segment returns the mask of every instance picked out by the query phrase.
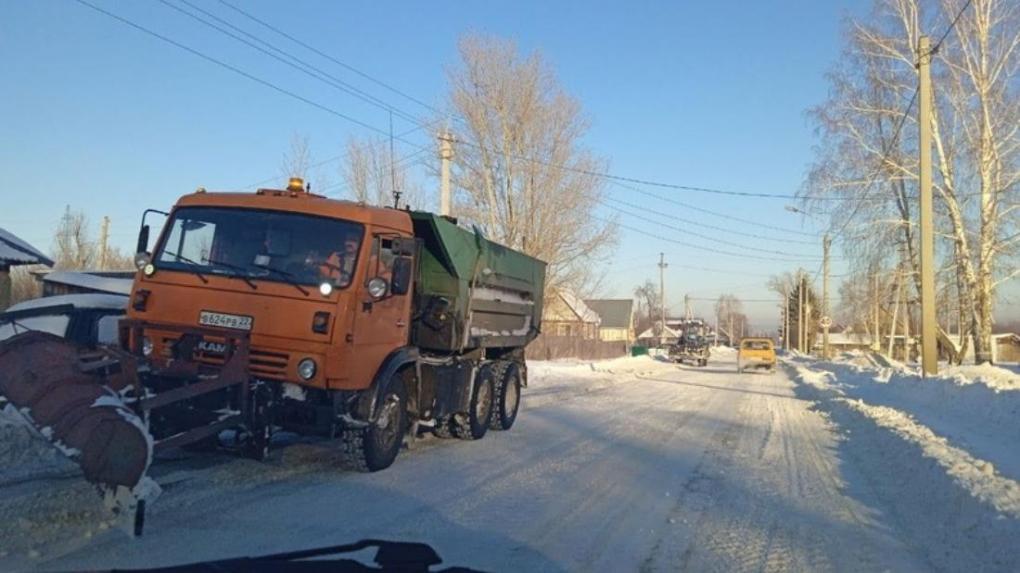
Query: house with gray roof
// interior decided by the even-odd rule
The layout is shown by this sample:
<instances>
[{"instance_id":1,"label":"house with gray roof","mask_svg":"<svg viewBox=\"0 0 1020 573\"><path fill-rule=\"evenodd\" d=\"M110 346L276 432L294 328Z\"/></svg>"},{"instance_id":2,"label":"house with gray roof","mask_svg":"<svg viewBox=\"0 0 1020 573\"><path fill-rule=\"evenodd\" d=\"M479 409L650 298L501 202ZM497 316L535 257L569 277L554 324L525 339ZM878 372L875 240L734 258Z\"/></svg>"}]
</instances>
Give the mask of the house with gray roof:
<instances>
[{"instance_id":1,"label":"house with gray roof","mask_svg":"<svg viewBox=\"0 0 1020 573\"><path fill-rule=\"evenodd\" d=\"M633 299L586 299L584 303L601 318L598 329L598 339L606 341L623 341L630 345L634 340L634 303Z\"/></svg>"}]
</instances>

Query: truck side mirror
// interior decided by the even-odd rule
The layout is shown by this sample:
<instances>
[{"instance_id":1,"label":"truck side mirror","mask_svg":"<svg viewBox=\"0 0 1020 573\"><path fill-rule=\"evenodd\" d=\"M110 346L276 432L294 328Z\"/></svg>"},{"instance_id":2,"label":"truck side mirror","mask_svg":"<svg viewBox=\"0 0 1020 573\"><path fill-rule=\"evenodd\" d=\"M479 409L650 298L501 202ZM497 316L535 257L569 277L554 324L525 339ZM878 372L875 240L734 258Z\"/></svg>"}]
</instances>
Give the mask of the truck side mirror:
<instances>
[{"instance_id":1,"label":"truck side mirror","mask_svg":"<svg viewBox=\"0 0 1020 573\"><path fill-rule=\"evenodd\" d=\"M403 295L408 293L410 287L413 263L411 258L406 256L401 256L394 259L391 280L391 293L397 295Z\"/></svg>"},{"instance_id":2,"label":"truck side mirror","mask_svg":"<svg viewBox=\"0 0 1020 573\"><path fill-rule=\"evenodd\" d=\"M150 228L148 224L143 224L140 229L138 237L137 244L136 253L144 253L148 251L149 236L150 232Z\"/></svg>"}]
</instances>

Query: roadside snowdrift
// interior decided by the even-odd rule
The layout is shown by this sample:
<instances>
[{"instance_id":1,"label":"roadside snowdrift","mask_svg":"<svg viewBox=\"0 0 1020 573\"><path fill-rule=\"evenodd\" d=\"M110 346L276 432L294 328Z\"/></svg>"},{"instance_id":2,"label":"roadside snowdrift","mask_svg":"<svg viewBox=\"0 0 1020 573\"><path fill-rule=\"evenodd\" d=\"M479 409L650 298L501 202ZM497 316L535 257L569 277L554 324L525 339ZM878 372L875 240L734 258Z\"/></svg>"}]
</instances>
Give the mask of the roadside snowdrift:
<instances>
[{"instance_id":1,"label":"roadside snowdrift","mask_svg":"<svg viewBox=\"0 0 1020 573\"><path fill-rule=\"evenodd\" d=\"M1014 570L1020 562L1020 549L1015 542L1020 536L1020 486L1013 471L1020 466L1020 453L1015 442L1020 430L1020 385L1016 375L1006 370L987 366L951 369L941 376L925 379L899 363L884 368L864 354L850 354L828 363L798 357L784 361L802 396L816 401L820 409L828 414L844 434L840 450L866 469L868 484L896 513L895 517L927 555L936 569L967 570L993 562L995 570Z\"/></svg>"}]
</instances>

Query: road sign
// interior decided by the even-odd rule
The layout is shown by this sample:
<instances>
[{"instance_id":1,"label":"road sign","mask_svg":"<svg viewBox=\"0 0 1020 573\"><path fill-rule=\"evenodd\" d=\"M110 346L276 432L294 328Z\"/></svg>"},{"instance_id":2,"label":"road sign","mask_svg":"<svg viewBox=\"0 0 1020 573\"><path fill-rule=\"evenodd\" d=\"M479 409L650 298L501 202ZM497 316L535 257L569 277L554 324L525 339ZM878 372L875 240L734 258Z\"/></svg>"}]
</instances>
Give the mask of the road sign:
<instances>
[{"instance_id":1,"label":"road sign","mask_svg":"<svg viewBox=\"0 0 1020 573\"><path fill-rule=\"evenodd\" d=\"M829 328L832 324L831 318L828 316L824 316L820 319L819 323L822 328Z\"/></svg>"}]
</instances>

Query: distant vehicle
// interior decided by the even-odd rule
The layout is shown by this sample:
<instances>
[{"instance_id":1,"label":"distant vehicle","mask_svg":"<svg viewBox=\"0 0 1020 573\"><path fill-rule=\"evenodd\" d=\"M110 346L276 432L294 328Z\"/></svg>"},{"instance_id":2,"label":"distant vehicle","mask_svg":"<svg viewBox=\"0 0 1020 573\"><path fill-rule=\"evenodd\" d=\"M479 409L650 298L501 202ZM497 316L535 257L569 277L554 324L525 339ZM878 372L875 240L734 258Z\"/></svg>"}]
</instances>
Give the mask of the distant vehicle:
<instances>
[{"instance_id":1,"label":"distant vehicle","mask_svg":"<svg viewBox=\"0 0 1020 573\"><path fill-rule=\"evenodd\" d=\"M683 321L677 329L680 335L678 341L668 348L668 358L677 363L686 363L702 367L707 365L710 354L709 342L706 336L707 326L702 319L688 319Z\"/></svg>"},{"instance_id":2,"label":"distant vehicle","mask_svg":"<svg viewBox=\"0 0 1020 573\"><path fill-rule=\"evenodd\" d=\"M118 344L118 322L126 315L128 297L114 294L73 294L34 299L14 305L0 315L0 342L24 331L42 331L65 338L77 344L89 347Z\"/></svg>"},{"instance_id":3,"label":"distant vehicle","mask_svg":"<svg viewBox=\"0 0 1020 573\"><path fill-rule=\"evenodd\" d=\"M738 372L743 372L748 369L765 369L772 373L775 369L777 360L774 346L772 340L765 338L746 338L741 341L738 353L738 362L737 366Z\"/></svg>"}]
</instances>

